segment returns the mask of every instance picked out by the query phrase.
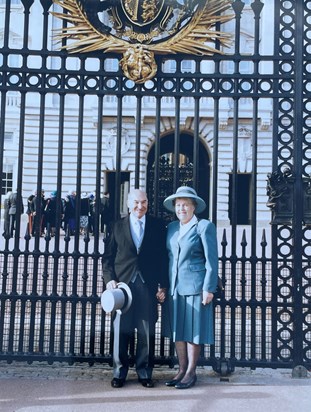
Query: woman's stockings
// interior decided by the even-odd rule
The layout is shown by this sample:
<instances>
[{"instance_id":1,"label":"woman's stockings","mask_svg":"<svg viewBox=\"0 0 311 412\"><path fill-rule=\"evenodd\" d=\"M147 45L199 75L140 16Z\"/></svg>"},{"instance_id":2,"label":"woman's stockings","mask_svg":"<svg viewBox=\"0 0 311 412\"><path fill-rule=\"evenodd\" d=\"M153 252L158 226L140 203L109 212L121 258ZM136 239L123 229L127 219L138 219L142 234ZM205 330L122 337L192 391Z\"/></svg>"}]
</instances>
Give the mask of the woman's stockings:
<instances>
[{"instance_id":1,"label":"woman's stockings","mask_svg":"<svg viewBox=\"0 0 311 412\"><path fill-rule=\"evenodd\" d=\"M179 370L177 374L174 378L174 379L179 380L181 380L184 376L186 372L188 365L187 345L187 343L182 341L177 341L179 342L175 342L175 346L177 354L179 366Z\"/></svg>"},{"instance_id":2,"label":"woman's stockings","mask_svg":"<svg viewBox=\"0 0 311 412\"><path fill-rule=\"evenodd\" d=\"M199 358L201 349L201 345L199 345L187 342L179 341L180 342L175 342L175 346L178 358L179 366L179 370L177 374L174 379L179 379L183 378L181 382L185 383L193 378L195 375L197 363Z\"/></svg>"}]
</instances>

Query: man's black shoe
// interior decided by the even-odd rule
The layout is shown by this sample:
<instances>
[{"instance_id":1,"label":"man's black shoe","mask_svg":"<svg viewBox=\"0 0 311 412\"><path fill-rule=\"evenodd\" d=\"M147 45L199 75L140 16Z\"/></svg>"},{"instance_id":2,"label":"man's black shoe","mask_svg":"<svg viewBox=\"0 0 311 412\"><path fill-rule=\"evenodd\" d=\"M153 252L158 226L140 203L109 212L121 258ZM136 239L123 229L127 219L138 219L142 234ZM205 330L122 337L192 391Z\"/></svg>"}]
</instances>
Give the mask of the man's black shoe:
<instances>
[{"instance_id":1,"label":"man's black shoe","mask_svg":"<svg viewBox=\"0 0 311 412\"><path fill-rule=\"evenodd\" d=\"M152 379L146 378L148 379L139 379L139 381L142 385L143 386L147 388L152 388L154 387L154 383Z\"/></svg>"},{"instance_id":2,"label":"man's black shoe","mask_svg":"<svg viewBox=\"0 0 311 412\"><path fill-rule=\"evenodd\" d=\"M123 387L124 383L124 379L114 378L113 378L111 382L111 386L114 388L119 388Z\"/></svg>"}]
</instances>

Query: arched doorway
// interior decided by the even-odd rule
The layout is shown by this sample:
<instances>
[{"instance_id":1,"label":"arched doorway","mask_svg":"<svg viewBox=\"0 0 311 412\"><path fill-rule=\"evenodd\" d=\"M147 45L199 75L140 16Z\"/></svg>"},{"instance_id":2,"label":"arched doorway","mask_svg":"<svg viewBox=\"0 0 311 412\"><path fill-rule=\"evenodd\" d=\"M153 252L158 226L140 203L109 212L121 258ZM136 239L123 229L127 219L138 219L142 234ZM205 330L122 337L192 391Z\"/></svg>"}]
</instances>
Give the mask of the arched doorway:
<instances>
[{"instance_id":1,"label":"arched doorway","mask_svg":"<svg viewBox=\"0 0 311 412\"><path fill-rule=\"evenodd\" d=\"M175 164L174 163L174 133L161 137L159 167L159 194L158 199L154 199L154 179L155 157L155 145L152 146L148 155L147 178L147 190L149 202L149 212L154 213L156 202L158 202L159 216L168 221L175 218L163 208L163 200L169 195L173 193L174 175ZM179 179L178 186L184 185L193 186L193 137L190 133L182 132L180 135L180 152L178 168L179 168ZM205 201L208 208L199 216L202 218L209 218L209 204L210 182L210 157L203 143L199 141L199 168L198 193Z\"/></svg>"}]
</instances>

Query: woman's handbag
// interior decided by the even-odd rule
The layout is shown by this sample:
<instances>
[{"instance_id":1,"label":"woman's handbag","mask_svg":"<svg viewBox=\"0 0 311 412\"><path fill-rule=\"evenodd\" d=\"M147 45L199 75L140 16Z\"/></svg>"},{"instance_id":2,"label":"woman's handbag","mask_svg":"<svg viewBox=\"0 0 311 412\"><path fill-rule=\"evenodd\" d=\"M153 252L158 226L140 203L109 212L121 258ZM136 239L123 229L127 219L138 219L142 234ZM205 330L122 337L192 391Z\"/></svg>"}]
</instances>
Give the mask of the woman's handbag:
<instances>
[{"instance_id":1,"label":"woman's handbag","mask_svg":"<svg viewBox=\"0 0 311 412\"><path fill-rule=\"evenodd\" d=\"M218 276L217 287L217 288L214 294L214 298L217 299L222 299L224 296L225 291L224 286L222 280L220 276Z\"/></svg>"}]
</instances>

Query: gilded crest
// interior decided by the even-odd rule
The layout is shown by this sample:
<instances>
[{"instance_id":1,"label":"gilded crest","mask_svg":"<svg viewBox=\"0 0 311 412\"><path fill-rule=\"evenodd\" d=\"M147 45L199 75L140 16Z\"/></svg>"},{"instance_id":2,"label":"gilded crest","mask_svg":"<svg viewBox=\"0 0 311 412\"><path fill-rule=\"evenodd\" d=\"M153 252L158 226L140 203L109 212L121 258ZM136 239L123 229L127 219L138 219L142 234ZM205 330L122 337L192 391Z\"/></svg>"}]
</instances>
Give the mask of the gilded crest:
<instances>
[{"instance_id":1,"label":"gilded crest","mask_svg":"<svg viewBox=\"0 0 311 412\"><path fill-rule=\"evenodd\" d=\"M123 11L125 15L132 24L139 27L151 25L156 22L157 19L163 10L164 6L164 0L156 1L158 0L121 0L122 11Z\"/></svg>"},{"instance_id":2,"label":"gilded crest","mask_svg":"<svg viewBox=\"0 0 311 412\"><path fill-rule=\"evenodd\" d=\"M98 50L123 53L120 63L125 75L136 83L143 83L156 75L157 69L154 54L184 53L198 55L221 53L219 49L213 48L213 42L217 41L224 46L228 45L230 41L230 35L215 30L215 23L228 21L232 16L221 13L230 7L231 2L227 0L53 0L64 9L63 13L53 12L55 16L67 21L69 25L61 29L56 38L60 40L70 40L63 48L71 52L90 52Z\"/></svg>"},{"instance_id":3,"label":"gilded crest","mask_svg":"<svg viewBox=\"0 0 311 412\"><path fill-rule=\"evenodd\" d=\"M142 45L135 45L129 47L127 51L123 54L123 58L121 59L120 64L126 77L127 77L137 83L143 83L148 80L154 77L157 70L157 66L155 62L154 55L152 52L143 49Z\"/></svg>"}]
</instances>

